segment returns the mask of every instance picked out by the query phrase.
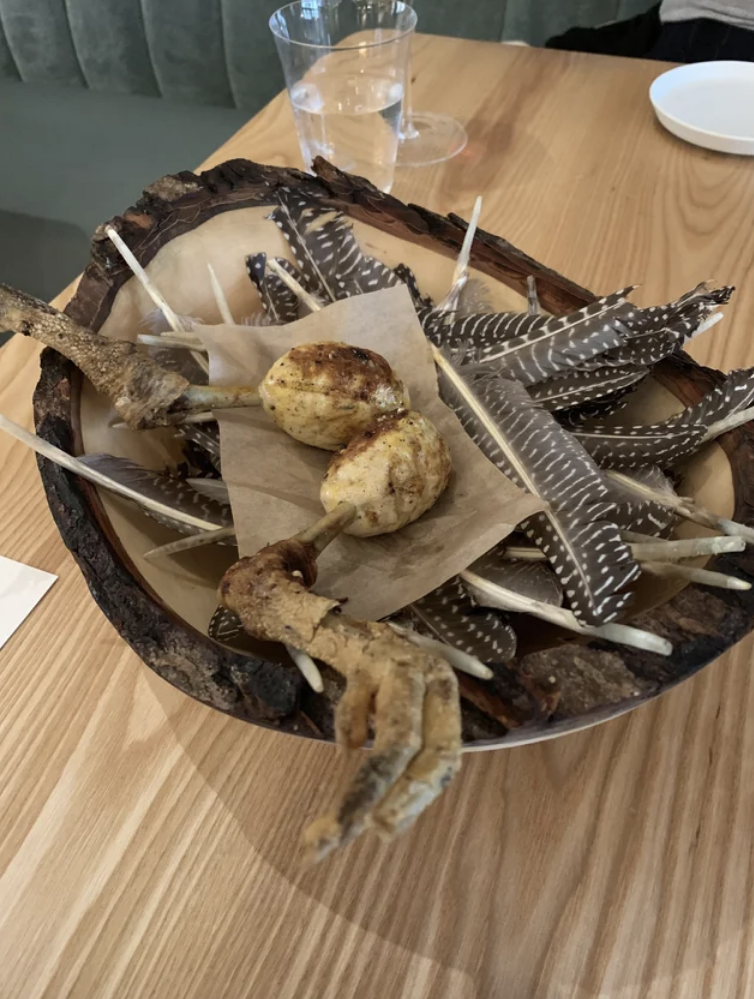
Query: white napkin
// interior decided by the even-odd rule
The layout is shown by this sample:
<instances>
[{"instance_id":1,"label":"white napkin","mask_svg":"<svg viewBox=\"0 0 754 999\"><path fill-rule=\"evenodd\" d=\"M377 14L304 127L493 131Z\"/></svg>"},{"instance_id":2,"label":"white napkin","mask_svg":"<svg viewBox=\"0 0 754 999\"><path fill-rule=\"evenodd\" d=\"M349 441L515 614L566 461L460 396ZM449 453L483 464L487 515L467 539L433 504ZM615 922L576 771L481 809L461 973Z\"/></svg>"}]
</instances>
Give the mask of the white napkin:
<instances>
[{"instance_id":1,"label":"white napkin","mask_svg":"<svg viewBox=\"0 0 754 999\"><path fill-rule=\"evenodd\" d=\"M50 588L58 577L47 572L33 568L7 558L0 556L0 647L1 649Z\"/></svg>"}]
</instances>

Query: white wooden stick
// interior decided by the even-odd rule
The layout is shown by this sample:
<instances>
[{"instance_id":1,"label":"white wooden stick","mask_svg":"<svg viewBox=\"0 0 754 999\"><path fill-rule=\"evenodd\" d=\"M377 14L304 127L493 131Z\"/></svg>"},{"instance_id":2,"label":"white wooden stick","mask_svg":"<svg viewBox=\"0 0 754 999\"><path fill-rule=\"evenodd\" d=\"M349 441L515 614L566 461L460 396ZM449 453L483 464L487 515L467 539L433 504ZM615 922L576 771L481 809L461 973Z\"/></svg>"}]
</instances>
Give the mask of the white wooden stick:
<instances>
[{"instance_id":1,"label":"white wooden stick","mask_svg":"<svg viewBox=\"0 0 754 999\"><path fill-rule=\"evenodd\" d=\"M436 308L440 311L447 311L455 308L461 291L468 280L469 272L469 262L471 250L482 208L482 198L480 194L476 199L455 266L450 288L446 296Z\"/></svg>"},{"instance_id":2,"label":"white wooden stick","mask_svg":"<svg viewBox=\"0 0 754 999\"><path fill-rule=\"evenodd\" d=\"M108 236L156 306L161 310L168 324L174 332L189 332L193 324L187 324L175 313L155 286L131 250L125 243L120 235L112 226L107 226L106 231Z\"/></svg>"},{"instance_id":3,"label":"white wooden stick","mask_svg":"<svg viewBox=\"0 0 754 999\"><path fill-rule=\"evenodd\" d=\"M143 556L147 560L151 560L206 546L217 543L222 540L227 540L235 537L235 527L230 526L197 533L147 551Z\"/></svg>"},{"instance_id":4,"label":"white wooden stick","mask_svg":"<svg viewBox=\"0 0 754 999\"><path fill-rule=\"evenodd\" d=\"M648 561L641 564L642 573L663 578L676 578L717 588L745 591L751 589L751 583L736 577L701 568L668 562L654 562Z\"/></svg>"},{"instance_id":5,"label":"white wooden stick","mask_svg":"<svg viewBox=\"0 0 754 999\"><path fill-rule=\"evenodd\" d=\"M639 542L627 541L635 560L641 563L648 561L671 561L683 558L689 558L741 551L745 548L745 539L737 536L722 537L718 536L675 540L655 539ZM503 558L524 561L547 561L546 554L536 547L516 546L507 546L503 552Z\"/></svg>"},{"instance_id":6,"label":"white wooden stick","mask_svg":"<svg viewBox=\"0 0 754 999\"><path fill-rule=\"evenodd\" d=\"M187 525L200 531L204 531L217 528L211 521L177 510L173 507L150 498L146 498L143 494L103 474L71 455L52 445L0 414L0 428L39 454L56 464L97 485L134 502L144 509L148 509L162 517L180 521Z\"/></svg>"},{"instance_id":7,"label":"white wooden stick","mask_svg":"<svg viewBox=\"0 0 754 999\"><path fill-rule=\"evenodd\" d=\"M435 653L444 659L454 668L480 679L491 679L494 675L493 671L476 657L443 642L421 634L411 628L404 627L394 622L387 622L392 629L416 645Z\"/></svg>"},{"instance_id":8,"label":"white wooden stick","mask_svg":"<svg viewBox=\"0 0 754 999\"><path fill-rule=\"evenodd\" d=\"M531 275L527 277L527 311L529 315L540 315L540 305L537 290L535 277Z\"/></svg>"},{"instance_id":9,"label":"white wooden stick","mask_svg":"<svg viewBox=\"0 0 754 999\"><path fill-rule=\"evenodd\" d=\"M125 243L120 235L112 226L108 226L105 231L133 273L154 303L162 312L168 324L175 333L190 332L193 327L193 323L184 320L175 313L153 283L131 250ZM209 374L209 368L206 358L197 352L192 351L193 356L205 374Z\"/></svg>"},{"instance_id":10,"label":"white wooden stick","mask_svg":"<svg viewBox=\"0 0 754 999\"><path fill-rule=\"evenodd\" d=\"M663 655L669 655L672 651L671 643L657 635L626 625L614 623L598 626L588 626L579 622L570 610L529 598L494 583L466 569L461 576L479 605L532 615L576 633L630 646Z\"/></svg>"},{"instance_id":11,"label":"white wooden stick","mask_svg":"<svg viewBox=\"0 0 754 999\"><path fill-rule=\"evenodd\" d=\"M674 561L679 559L741 551L745 549L746 545L745 539L738 537L721 537L717 536L675 540L659 540L655 542L639 543L631 543L630 548L635 559L640 562L649 561Z\"/></svg>"},{"instance_id":12,"label":"white wooden stick","mask_svg":"<svg viewBox=\"0 0 754 999\"><path fill-rule=\"evenodd\" d=\"M318 301L307 291L302 287L298 281L273 258L269 258L266 264L267 268L281 280L299 299L305 303L312 312L320 311L322 307Z\"/></svg>"},{"instance_id":13,"label":"white wooden stick","mask_svg":"<svg viewBox=\"0 0 754 999\"><path fill-rule=\"evenodd\" d=\"M211 264L207 263L210 278L210 282L212 289L223 323L230 325L235 325L235 320L230 309L227 299L214 270Z\"/></svg>"},{"instance_id":14,"label":"white wooden stick","mask_svg":"<svg viewBox=\"0 0 754 999\"><path fill-rule=\"evenodd\" d=\"M310 686L315 692L320 693L324 690L324 686L321 674L313 659L308 654L285 643L285 649Z\"/></svg>"}]
</instances>

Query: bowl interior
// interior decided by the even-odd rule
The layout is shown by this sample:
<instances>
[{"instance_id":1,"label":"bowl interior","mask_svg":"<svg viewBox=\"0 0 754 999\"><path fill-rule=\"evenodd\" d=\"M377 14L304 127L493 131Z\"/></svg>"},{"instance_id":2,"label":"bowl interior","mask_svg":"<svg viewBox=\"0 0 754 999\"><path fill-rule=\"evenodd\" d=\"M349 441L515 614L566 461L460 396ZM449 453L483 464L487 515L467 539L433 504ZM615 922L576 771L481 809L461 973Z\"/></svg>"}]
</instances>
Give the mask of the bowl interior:
<instances>
[{"instance_id":1,"label":"bowl interior","mask_svg":"<svg viewBox=\"0 0 754 999\"><path fill-rule=\"evenodd\" d=\"M234 315L239 322L262 308L257 293L245 270L246 255L259 252L291 258L288 246L278 228L268 218L269 208L255 207L224 212L165 245L147 267L149 276L175 311L210 323L221 322L208 278L207 263L212 265L222 285ZM224 570L234 561L235 548L213 546L151 562L142 558L145 551L174 539L176 535L116 497L100 492L109 534L144 585L187 625L203 633L216 606L216 586ZM104 452L133 459L143 465L158 468L181 459L181 448L168 429L137 433L109 426L117 417L108 400L96 393L87 381L82 388L79 416L83 453ZM422 290L439 300L447 289L454 267L453 259L441 252L419 246L357 221L353 229L363 249L392 266L402 262L412 267ZM732 516L734 502L731 469L722 448L710 444L684 467L681 489L721 515ZM135 340L145 317L155 308L139 283L133 277L120 289L101 332L112 337ZM648 379L633 396L629 406L619 414L620 422L646 423L665 418L684 408L677 398L658 383ZM526 299L508 286L485 275L475 275L483 280L491 309L525 311ZM669 599L682 588L677 582L646 579L637 589L636 611L651 608ZM521 620L519 638L521 651L531 651L562 639L558 629L544 630L541 622ZM677 536L691 536L707 532L693 524L682 524ZM286 659L281 647L266 645L262 653L269 658ZM398 372L410 388L411 372Z\"/></svg>"}]
</instances>

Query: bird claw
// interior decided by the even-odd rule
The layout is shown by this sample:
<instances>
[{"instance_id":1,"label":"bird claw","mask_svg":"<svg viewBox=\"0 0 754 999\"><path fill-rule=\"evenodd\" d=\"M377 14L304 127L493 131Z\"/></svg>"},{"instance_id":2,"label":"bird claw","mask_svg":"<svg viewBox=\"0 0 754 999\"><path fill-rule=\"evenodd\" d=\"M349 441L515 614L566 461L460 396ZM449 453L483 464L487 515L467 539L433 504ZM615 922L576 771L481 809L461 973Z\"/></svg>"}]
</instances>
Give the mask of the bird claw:
<instances>
[{"instance_id":1,"label":"bird claw","mask_svg":"<svg viewBox=\"0 0 754 999\"><path fill-rule=\"evenodd\" d=\"M336 713L336 737L343 746L355 748L366 742L370 705L374 702L374 747L350 782L335 811L314 822L305 833L304 840L308 858L313 861L320 860L334 849L347 843L370 827L386 840L406 830L448 785L460 767L461 751L461 729L458 687L455 675L449 665L434 655L423 653L420 661L412 654L412 662L406 661L402 647L388 654L387 665L376 660L374 670L359 664L349 676L347 687ZM401 647L405 639L398 638Z\"/></svg>"},{"instance_id":2,"label":"bird claw","mask_svg":"<svg viewBox=\"0 0 754 999\"><path fill-rule=\"evenodd\" d=\"M368 739L370 716L374 733L373 749L356 771L335 809L308 827L303 840L309 860L316 861L371 828L387 839L405 830L443 792L461 765L461 712L457 679L451 667L439 656L413 644L385 624L353 619L340 612L337 602L315 595L307 589L316 579L316 545L290 538L239 561L227 572L220 585L220 602L237 614L250 634L268 640L289 642L339 671L348 681L335 715L336 741L348 748L361 748Z\"/></svg>"}]
</instances>

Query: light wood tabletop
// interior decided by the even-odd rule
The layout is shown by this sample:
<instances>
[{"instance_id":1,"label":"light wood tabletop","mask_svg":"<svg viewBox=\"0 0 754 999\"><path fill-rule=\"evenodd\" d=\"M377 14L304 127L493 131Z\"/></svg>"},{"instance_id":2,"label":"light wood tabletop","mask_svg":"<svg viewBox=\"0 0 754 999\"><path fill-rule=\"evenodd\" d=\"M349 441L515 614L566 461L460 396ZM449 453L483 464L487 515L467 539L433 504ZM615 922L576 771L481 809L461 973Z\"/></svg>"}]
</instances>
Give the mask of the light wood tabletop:
<instances>
[{"instance_id":1,"label":"light wood tabletop","mask_svg":"<svg viewBox=\"0 0 754 999\"><path fill-rule=\"evenodd\" d=\"M301 826L329 804L346 765L335 748L251 727L189 700L145 669L98 610L51 520L31 454L2 436L0 553L57 574L60 580L0 654L0 996L9 999L243 999L588 999L740 999L754 994L754 691L750 640L660 700L602 727L544 744L466 757L459 780L408 836L390 846L365 839L311 871L298 863ZM639 303L667 301L707 277L739 286L724 323L692 345L697 359L725 369L754 364L754 163L685 146L656 125L646 92L661 64L420 37L414 55L415 106L452 113L467 125L471 143L462 155L444 166L399 173L393 193L439 211L468 216L476 194L484 194L483 225L578 282L600 292L639 282ZM272 164L300 164L291 112L280 96L207 162L241 156ZM16 336L0 352L0 411L29 426L38 350Z\"/></svg>"}]
</instances>

